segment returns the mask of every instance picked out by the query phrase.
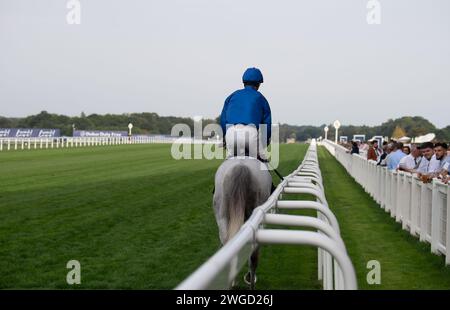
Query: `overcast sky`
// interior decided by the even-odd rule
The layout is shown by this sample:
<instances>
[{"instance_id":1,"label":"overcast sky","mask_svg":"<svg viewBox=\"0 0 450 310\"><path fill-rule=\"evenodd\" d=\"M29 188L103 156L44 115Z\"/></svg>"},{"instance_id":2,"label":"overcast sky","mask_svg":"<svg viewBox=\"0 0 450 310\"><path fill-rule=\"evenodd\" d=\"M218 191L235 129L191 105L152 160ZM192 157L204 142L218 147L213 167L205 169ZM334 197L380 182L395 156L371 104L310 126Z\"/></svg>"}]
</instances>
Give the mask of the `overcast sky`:
<instances>
[{"instance_id":1,"label":"overcast sky","mask_svg":"<svg viewBox=\"0 0 450 310\"><path fill-rule=\"evenodd\" d=\"M42 111L72 115L99 113L156 112L161 115L216 117L221 111L224 99L233 91L241 87L241 76L246 67L255 66L262 70L265 80L260 90L270 102L274 121L300 125L318 125L339 119L343 124L358 124L376 125L388 119L408 115L422 115L439 127L449 125L450 105L450 0L381 0L381 25L367 25L367 0L311 0L307 1L219 0L81 0L81 25L68 25L66 0L0 0L0 116L25 116Z\"/></svg>"}]
</instances>

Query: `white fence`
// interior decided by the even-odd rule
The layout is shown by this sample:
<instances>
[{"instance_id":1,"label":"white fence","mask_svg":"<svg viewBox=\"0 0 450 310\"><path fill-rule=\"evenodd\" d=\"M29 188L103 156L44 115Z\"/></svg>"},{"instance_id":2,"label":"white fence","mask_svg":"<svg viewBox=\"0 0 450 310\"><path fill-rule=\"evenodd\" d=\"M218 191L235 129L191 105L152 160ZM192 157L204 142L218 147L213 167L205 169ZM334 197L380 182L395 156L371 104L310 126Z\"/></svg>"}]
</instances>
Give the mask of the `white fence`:
<instances>
[{"instance_id":1,"label":"white fence","mask_svg":"<svg viewBox=\"0 0 450 310\"><path fill-rule=\"evenodd\" d=\"M258 244L283 244L310 245L318 247L318 279L323 281L323 289L357 289L357 283L354 268L347 254L344 243L341 238L338 223L334 215L329 208L324 194L321 175L318 163L315 140L313 140L301 165L292 173L284 179L265 203L255 209L251 216L236 235L207 261L176 288L181 290L204 289L227 289L247 261L251 254ZM318 217L278 214L279 209L311 209L317 211ZM316 197L316 201L292 200L281 200L283 194L309 194ZM319 232L301 230L273 229L265 229L264 224L272 224L289 226L310 227Z\"/></svg>"},{"instance_id":2,"label":"white fence","mask_svg":"<svg viewBox=\"0 0 450 310\"><path fill-rule=\"evenodd\" d=\"M443 183L436 179L431 183L424 183L414 175L404 172L389 171L384 167L377 166L375 161L368 161L362 156L347 153L347 149L328 140L321 142L328 150L345 168L348 172L373 198L376 202L398 222L402 224L403 229L407 230L414 236L418 236L421 241L430 242L432 253L446 255L446 265L450 264L450 202L448 198L450 194L450 186Z\"/></svg>"},{"instance_id":3,"label":"white fence","mask_svg":"<svg viewBox=\"0 0 450 310\"><path fill-rule=\"evenodd\" d=\"M217 144L217 140L202 140L190 138L185 138L157 135L153 136L142 136L120 137L65 137L43 138L0 138L0 151L23 150L45 149L62 148L68 148L92 146L114 145L133 144L160 143L173 143L178 140L181 143L203 143L201 144L210 143Z\"/></svg>"}]
</instances>

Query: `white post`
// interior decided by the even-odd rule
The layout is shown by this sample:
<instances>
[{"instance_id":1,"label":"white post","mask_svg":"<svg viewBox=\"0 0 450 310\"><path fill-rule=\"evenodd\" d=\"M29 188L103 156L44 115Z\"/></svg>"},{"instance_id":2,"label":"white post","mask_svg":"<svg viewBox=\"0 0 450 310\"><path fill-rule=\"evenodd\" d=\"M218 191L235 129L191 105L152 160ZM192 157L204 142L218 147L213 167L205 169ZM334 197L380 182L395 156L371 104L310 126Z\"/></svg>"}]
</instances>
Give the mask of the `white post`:
<instances>
[{"instance_id":1,"label":"white post","mask_svg":"<svg viewBox=\"0 0 450 310\"><path fill-rule=\"evenodd\" d=\"M437 184L437 180L433 178L432 183L432 207L431 205L432 210L431 217L432 215L431 224L431 252L435 254L438 254L439 235L440 231L440 222L441 224L439 205L439 190Z\"/></svg>"},{"instance_id":2,"label":"white post","mask_svg":"<svg viewBox=\"0 0 450 310\"><path fill-rule=\"evenodd\" d=\"M447 203L444 207L448 208L445 210L447 210L446 215L447 213L446 224L446 254L445 261L446 265L450 265L450 187L448 184L447 189Z\"/></svg>"},{"instance_id":3,"label":"white post","mask_svg":"<svg viewBox=\"0 0 450 310\"><path fill-rule=\"evenodd\" d=\"M426 202L426 198L427 184L421 182L421 194L420 209L419 207L420 213L420 241L426 241L427 227L427 217Z\"/></svg>"},{"instance_id":4,"label":"white post","mask_svg":"<svg viewBox=\"0 0 450 310\"><path fill-rule=\"evenodd\" d=\"M396 212L395 216L396 222L400 223L402 219L402 208L401 210L402 202L402 197L404 193L403 193L401 189L402 185L402 178L403 180L402 173L404 172L396 172L396 186L395 188L396 198L395 202L396 206L395 208Z\"/></svg>"},{"instance_id":5,"label":"white post","mask_svg":"<svg viewBox=\"0 0 450 310\"><path fill-rule=\"evenodd\" d=\"M413 236L417 236L418 234L419 226L420 224L418 220L419 218L419 213L418 213L420 205L420 191L419 184L420 184L418 179L416 176L412 176L411 195L411 217L410 222L411 220L410 232Z\"/></svg>"},{"instance_id":6,"label":"white post","mask_svg":"<svg viewBox=\"0 0 450 310\"><path fill-rule=\"evenodd\" d=\"M392 177L391 190L391 217L395 218L397 222L396 213L397 215L397 203L398 179L398 174L396 171L392 171L391 173Z\"/></svg>"},{"instance_id":7,"label":"white post","mask_svg":"<svg viewBox=\"0 0 450 310\"><path fill-rule=\"evenodd\" d=\"M128 124L129 133L128 134L130 138L132 135L132 131L133 125L131 122Z\"/></svg>"},{"instance_id":8,"label":"white post","mask_svg":"<svg viewBox=\"0 0 450 310\"><path fill-rule=\"evenodd\" d=\"M408 222L410 231L411 229L412 224L411 217L412 203L411 198L413 189L412 184L412 175L408 173L405 173L404 178L404 191L406 192L404 195L404 201L402 213L403 217L403 221L402 223L405 230L408 228Z\"/></svg>"},{"instance_id":9,"label":"white post","mask_svg":"<svg viewBox=\"0 0 450 310\"><path fill-rule=\"evenodd\" d=\"M336 130L335 135L335 144L339 143L338 142L338 129L339 129L341 125L339 121L340 120L336 120L333 124L333 126L334 126Z\"/></svg>"},{"instance_id":10,"label":"white post","mask_svg":"<svg viewBox=\"0 0 450 310\"><path fill-rule=\"evenodd\" d=\"M386 168L382 168L385 169L385 179L384 183L385 189L385 208L384 208L386 212L389 212L390 208L390 173L388 169Z\"/></svg>"}]
</instances>

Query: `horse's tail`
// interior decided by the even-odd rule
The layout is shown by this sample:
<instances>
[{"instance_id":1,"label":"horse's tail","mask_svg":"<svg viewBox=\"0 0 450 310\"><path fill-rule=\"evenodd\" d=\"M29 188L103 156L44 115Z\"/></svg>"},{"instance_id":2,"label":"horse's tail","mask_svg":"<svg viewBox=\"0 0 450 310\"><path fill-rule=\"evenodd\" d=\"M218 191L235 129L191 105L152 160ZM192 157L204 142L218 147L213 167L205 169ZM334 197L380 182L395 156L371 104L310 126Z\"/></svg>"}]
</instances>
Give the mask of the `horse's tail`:
<instances>
[{"instance_id":1,"label":"horse's tail","mask_svg":"<svg viewBox=\"0 0 450 310\"><path fill-rule=\"evenodd\" d=\"M233 167L224 179L223 188L224 192L223 197L223 203L228 225L227 233L225 243L235 235L243 224L250 216L256 206L257 196L257 191L255 188L256 185L254 181L249 167L240 164Z\"/></svg>"}]
</instances>

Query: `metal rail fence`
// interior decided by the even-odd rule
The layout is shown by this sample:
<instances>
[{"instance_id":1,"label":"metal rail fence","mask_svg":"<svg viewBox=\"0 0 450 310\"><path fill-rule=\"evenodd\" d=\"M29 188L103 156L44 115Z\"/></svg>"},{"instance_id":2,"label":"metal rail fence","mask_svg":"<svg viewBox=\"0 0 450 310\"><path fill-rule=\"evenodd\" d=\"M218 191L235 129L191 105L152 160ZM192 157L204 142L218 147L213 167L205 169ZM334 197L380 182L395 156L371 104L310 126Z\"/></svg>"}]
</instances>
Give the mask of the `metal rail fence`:
<instances>
[{"instance_id":1,"label":"metal rail fence","mask_svg":"<svg viewBox=\"0 0 450 310\"><path fill-rule=\"evenodd\" d=\"M205 144L218 144L218 140L204 140L189 138L184 138L160 135L148 136L138 136L122 137L124 136L116 137L64 137L42 138L0 138L0 151L26 150L47 149L70 148L93 146L118 145L131 144L160 143L173 143L176 141L179 143L190 143L194 144L198 143Z\"/></svg>"},{"instance_id":2,"label":"metal rail fence","mask_svg":"<svg viewBox=\"0 0 450 310\"><path fill-rule=\"evenodd\" d=\"M357 289L357 282L354 268L344 245L336 218L329 208L324 193L317 155L317 143L313 140L301 165L281 182L273 193L265 203L255 209L251 216L236 235L207 261L175 288L181 290L204 289L228 289L239 272L246 264L252 252L257 245L276 244L307 245L318 247L318 279L323 281L323 288L327 290L336 289ZM317 211L318 217L281 214L276 213L283 209L308 209ZM267 229L263 226L268 224L314 228L315 231L280 229ZM290 194L309 194L315 197L317 201L295 200L289 200L281 199Z\"/></svg>"}]
</instances>

